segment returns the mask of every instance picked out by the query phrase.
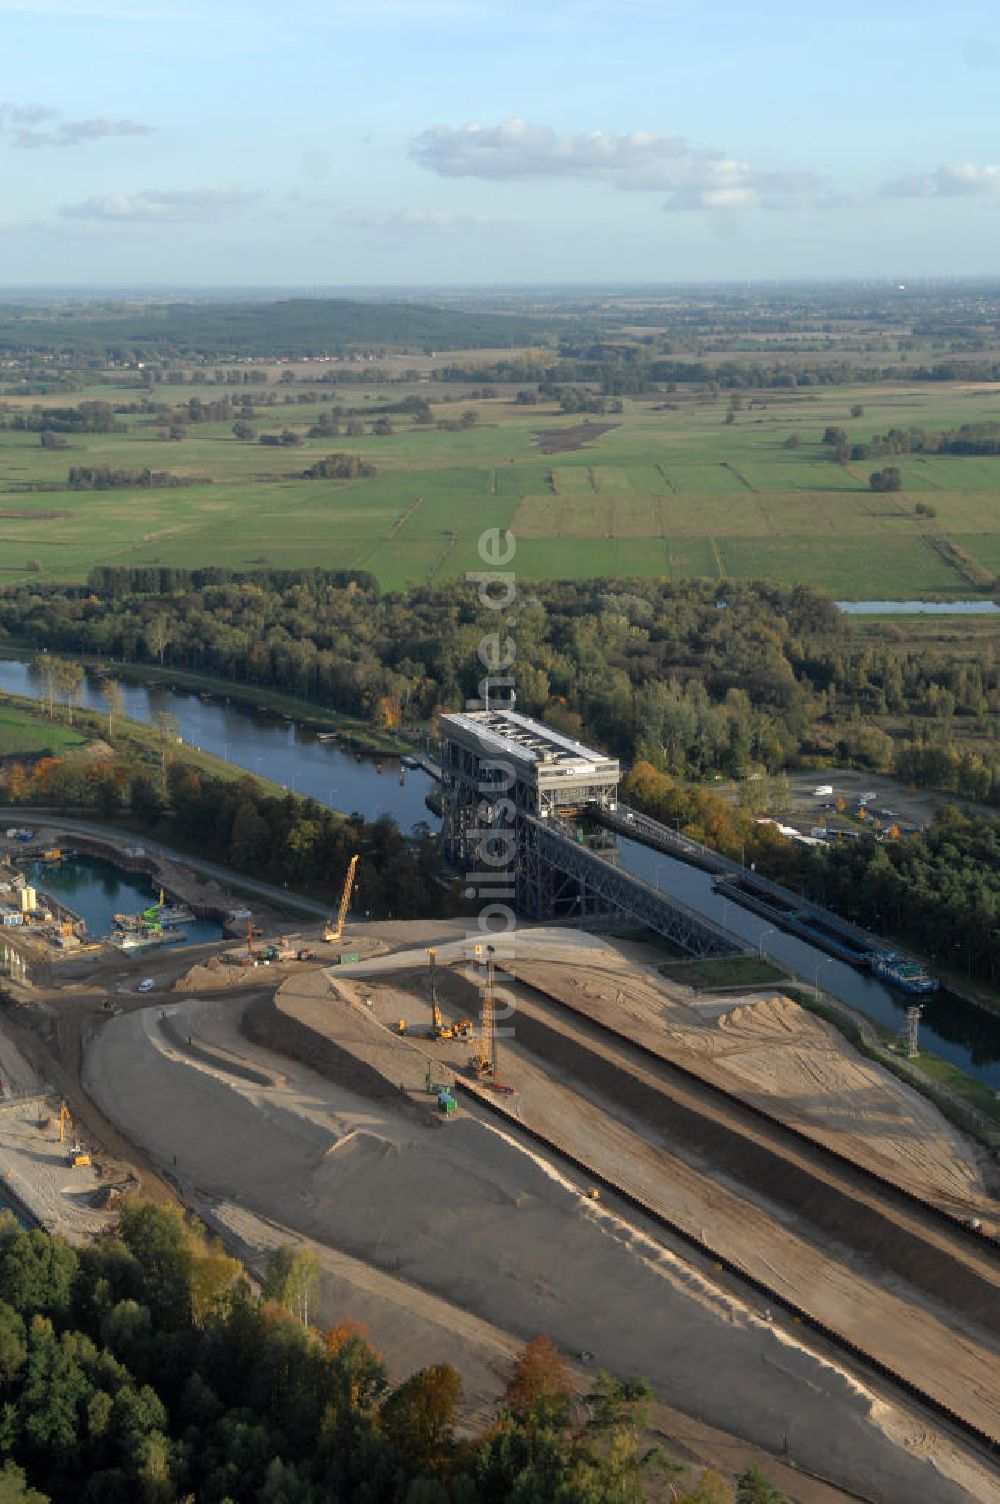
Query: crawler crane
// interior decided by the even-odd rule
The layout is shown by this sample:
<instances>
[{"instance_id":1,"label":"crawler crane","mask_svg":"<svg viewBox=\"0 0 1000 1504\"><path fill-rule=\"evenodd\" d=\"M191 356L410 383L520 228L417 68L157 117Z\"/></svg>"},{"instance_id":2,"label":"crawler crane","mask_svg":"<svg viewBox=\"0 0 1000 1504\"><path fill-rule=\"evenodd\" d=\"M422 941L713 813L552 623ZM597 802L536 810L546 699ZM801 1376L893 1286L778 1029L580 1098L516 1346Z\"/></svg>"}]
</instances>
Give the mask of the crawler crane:
<instances>
[{"instance_id":1,"label":"crawler crane","mask_svg":"<svg viewBox=\"0 0 1000 1504\"><path fill-rule=\"evenodd\" d=\"M336 923L331 919L326 925L323 938L328 943L338 943L342 938L346 918L354 885L356 870L360 855L356 853L352 857L348 867L343 889Z\"/></svg>"}]
</instances>

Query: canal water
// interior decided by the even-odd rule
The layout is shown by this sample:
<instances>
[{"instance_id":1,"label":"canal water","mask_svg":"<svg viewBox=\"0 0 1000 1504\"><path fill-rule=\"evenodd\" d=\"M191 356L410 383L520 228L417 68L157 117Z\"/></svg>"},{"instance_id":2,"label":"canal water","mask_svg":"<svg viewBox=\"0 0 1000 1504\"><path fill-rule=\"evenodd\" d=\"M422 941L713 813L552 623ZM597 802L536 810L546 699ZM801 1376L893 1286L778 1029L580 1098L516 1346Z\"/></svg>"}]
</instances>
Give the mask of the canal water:
<instances>
[{"instance_id":1,"label":"canal water","mask_svg":"<svg viewBox=\"0 0 1000 1504\"><path fill-rule=\"evenodd\" d=\"M1000 605L991 600L978 599L938 602L919 600L891 600L837 601L836 605L843 614L854 615L985 615L1000 614Z\"/></svg>"},{"instance_id":2,"label":"canal water","mask_svg":"<svg viewBox=\"0 0 1000 1504\"><path fill-rule=\"evenodd\" d=\"M115 913L137 913L155 902L159 894L151 880L140 874L123 872L107 862L88 856L79 856L56 863L30 862L25 864L25 872L33 886L57 899L86 921L88 939L103 939L111 933ZM186 945L222 939L222 928L217 922L199 919L180 928ZM151 953L180 948L182 942L174 942L168 946L155 948ZM135 951L127 954L139 956L146 952Z\"/></svg>"},{"instance_id":3,"label":"canal water","mask_svg":"<svg viewBox=\"0 0 1000 1504\"><path fill-rule=\"evenodd\" d=\"M193 692L127 682L123 669L121 681L125 715L140 722L151 721L159 712L176 716L180 734L187 743L345 813L360 812L370 821L387 814L407 832L420 820L434 821L424 799L436 784L422 769L404 770L396 758L363 758L280 716L224 700L206 699ZM39 698L39 692L29 676L27 663L16 659L0 659L0 691ZM101 680L88 674L83 684L79 703L100 713L105 708L100 697Z\"/></svg>"},{"instance_id":4,"label":"canal water","mask_svg":"<svg viewBox=\"0 0 1000 1504\"><path fill-rule=\"evenodd\" d=\"M1000 1016L989 1014L944 991L918 1000L893 991L874 978L781 930L757 915L712 890L713 875L627 838L620 837L621 865L713 920L789 970L806 983L840 998L879 1024L892 1029L902 1029L908 1002L921 1001L923 1008L920 1030L921 1043L929 1050L1000 1090Z\"/></svg>"},{"instance_id":5,"label":"canal water","mask_svg":"<svg viewBox=\"0 0 1000 1504\"><path fill-rule=\"evenodd\" d=\"M423 770L402 770L398 761L361 758L284 719L230 702L204 699L193 693L129 683L121 672L126 715L145 722L161 711L176 716L184 740L332 807L360 813L370 820L387 813L408 831L418 820L438 824L423 800L437 785ZM806 983L819 986L888 1028L902 1027L907 999L870 976L832 958L712 891L710 874L625 838L621 840L621 865L671 893L784 964ZM943 992L925 999L921 1036L928 1048L1000 1091L1000 1019ZM0 690L38 698L24 661L0 658ZM99 679L88 676L81 702L100 711ZM118 903L117 911L146 905Z\"/></svg>"}]
</instances>

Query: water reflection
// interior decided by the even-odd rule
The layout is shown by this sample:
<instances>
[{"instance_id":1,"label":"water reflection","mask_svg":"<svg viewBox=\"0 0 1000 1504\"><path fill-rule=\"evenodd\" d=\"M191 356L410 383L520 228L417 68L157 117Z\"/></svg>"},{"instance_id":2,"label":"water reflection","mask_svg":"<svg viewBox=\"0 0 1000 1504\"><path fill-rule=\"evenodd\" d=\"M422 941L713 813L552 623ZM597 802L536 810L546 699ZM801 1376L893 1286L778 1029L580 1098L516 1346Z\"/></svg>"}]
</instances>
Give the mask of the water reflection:
<instances>
[{"instance_id":1,"label":"water reflection","mask_svg":"<svg viewBox=\"0 0 1000 1504\"><path fill-rule=\"evenodd\" d=\"M60 901L86 921L87 934L90 939L104 938L111 932L115 913L135 913L145 909L158 898L158 891L149 878L137 873L125 873L99 858L80 856L52 864L38 861L25 863L25 872L33 886ZM182 928L186 943L191 944L221 939L221 925L207 920L196 920Z\"/></svg>"},{"instance_id":2,"label":"water reflection","mask_svg":"<svg viewBox=\"0 0 1000 1504\"><path fill-rule=\"evenodd\" d=\"M125 715L140 722L150 722L159 712L176 716L183 741L344 813L359 812L371 821L387 814L406 830L422 820L434 821L425 804L425 797L436 785L422 769L403 770L397 759L366 759L281 716L223 700L206 699L195 693L128 682L121 677ZM28 663L15 659L0 659L0 690L40 698L28 674ZM100 697L101 679L89 673L82 687L81 704L100 713L105 708Z\"/></svg>"}]
</instances>

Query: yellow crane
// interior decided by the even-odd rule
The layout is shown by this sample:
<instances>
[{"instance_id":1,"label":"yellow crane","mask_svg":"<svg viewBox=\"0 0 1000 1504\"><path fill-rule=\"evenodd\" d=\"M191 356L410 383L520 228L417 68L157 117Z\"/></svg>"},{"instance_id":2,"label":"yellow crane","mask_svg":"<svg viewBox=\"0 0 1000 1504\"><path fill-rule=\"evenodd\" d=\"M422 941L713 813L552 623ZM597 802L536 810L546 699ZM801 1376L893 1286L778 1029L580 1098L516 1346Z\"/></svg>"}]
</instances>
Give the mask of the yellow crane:
<instances>
[{"instance_id":1,"label":"yellow crane","mask_svg":"<svg viewBox=\"0 0 1000 1504\"><path fill-rule=\"evenodd\" d=\"M353 889L359 854L355 853L352 857L348 866L335 927L332 918L327 924L324 930L324 940L329 943L338 943L342 937L347 913Z\"/></svg>"},{"instance_id":2,"label":"yellow crane","mask_svg":"<svg viewBox=\"0 0 1000 1504\"><path fill-rule=\"evenodd\" d=\"M493 947L488 945L486 981L482 991L480 1029L471 1063L477 1074L482 1077L493 1075L495 1065L494 1056L495 1049L494 1026L494 976ZM476 950L477 959L481 956L482 947L477 945Z\"/></svg>"}]
</instances>

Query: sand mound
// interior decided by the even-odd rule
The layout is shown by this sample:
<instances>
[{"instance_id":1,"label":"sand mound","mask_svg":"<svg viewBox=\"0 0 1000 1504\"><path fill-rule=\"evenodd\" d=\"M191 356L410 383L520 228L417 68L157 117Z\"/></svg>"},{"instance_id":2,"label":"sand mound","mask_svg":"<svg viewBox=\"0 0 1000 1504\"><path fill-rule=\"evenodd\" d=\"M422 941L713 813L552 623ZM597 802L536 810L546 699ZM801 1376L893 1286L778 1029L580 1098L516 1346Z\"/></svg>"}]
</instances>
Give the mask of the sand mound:
<instances>
[{"instance_id":1,"label":"sand mound","mask_svg":"<svg viewBox=\"0 0 1000 1504\"><path fill-rule=\"evenodd\" d=\"M89 742L74 754L76 760L95 763L100 762L106 762L114 759L116 755L114 749L106 742L100 739L96 739Z\"/></svg>"},{"instance_id":2,"label":"sand mound","mask_svg":"<svg viewBox=\"0 0 1000 1504\"><path fill-rule=\"evenodd\" d=\"M808 1019L798 1004L786 996L780 994L757 1002L739 1004L715 1018L712 1026L722 1030L738 1029L749 1034L766 1030L771 1033L775 1027L786 1033L798 1033Z\"/></svg>"}]
</instances>

